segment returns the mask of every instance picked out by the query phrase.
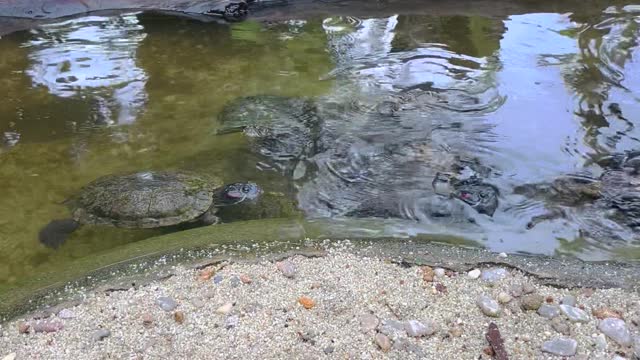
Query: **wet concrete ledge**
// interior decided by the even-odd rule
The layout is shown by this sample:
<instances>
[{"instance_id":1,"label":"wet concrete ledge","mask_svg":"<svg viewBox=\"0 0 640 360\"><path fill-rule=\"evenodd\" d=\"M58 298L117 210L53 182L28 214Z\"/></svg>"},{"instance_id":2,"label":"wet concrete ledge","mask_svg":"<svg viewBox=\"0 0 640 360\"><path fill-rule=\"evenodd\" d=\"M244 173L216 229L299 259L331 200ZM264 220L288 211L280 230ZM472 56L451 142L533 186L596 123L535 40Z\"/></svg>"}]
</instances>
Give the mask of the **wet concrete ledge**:
<instances>
[{"instance_id":1,"label":"wet concrete ledge","mask_svg":"<svg viewBox=\"0 0 640 360\"><path fill-rule=\"evenodd\" d=\"M405 266L426 265L442 267L456 271L467 271L477 267L502 266L520 270L536 279L542 284L560 287L621 288L640 292L640 262L586 262L573 258L555 258L540 256L509 255L504 257L478 247L473 247L474 243L455 238L427 234L410 239L394 239L382 236L378 237L359 238L332 235L332 224L324 221L315 222L300 220L271 219L228 224L195 229L147 239L95 255L89 256L58 267L44 266L34 272L31 278L0 288L0 322L75 297L81 297L85 291L99 287L118 289L136 286L167 276L169 265L188 263L195 267L226 261L250 261L275 260L298 254L309 256L323 256L327 238L338 239L350 238L357 255L382 258Z\"/></svg>"},{"instance_id":2,"label":"wet concrete ledge","mask_svg":"<svg viewBox=\"0 0 640 360\"><path fill-rule=\"evenodd\" d=\"M566 0L562 1L552 0L458 0L452 1L438 0L257 0L252 9L251 19L264 20L302 19L322 15L339 15L363 17L379 17L397 14L432 15L476 15L494 17L506 17L510 15L537 12L553 12L557 13L574 12L584 9L591 11L598 9L603 10L611 6L623 6L635 3L631 0ZM174 12L178 15L196 15L212 9L223 9L231 0L5 0L0 2L0 35L30 28L60 18L83 15L96 12L138 10L157 10Z\"/></svg>"}]
</instances>

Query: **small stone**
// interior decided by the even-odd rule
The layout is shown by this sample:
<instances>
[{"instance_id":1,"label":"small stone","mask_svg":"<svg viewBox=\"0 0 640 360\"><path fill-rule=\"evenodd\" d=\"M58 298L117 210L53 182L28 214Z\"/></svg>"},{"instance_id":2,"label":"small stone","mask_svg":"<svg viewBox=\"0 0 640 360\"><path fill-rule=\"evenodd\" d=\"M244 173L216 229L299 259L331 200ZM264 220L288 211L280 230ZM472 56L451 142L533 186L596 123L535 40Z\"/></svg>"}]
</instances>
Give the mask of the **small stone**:
<instances>
[{"instance_id":1,"label":"small stone","mask_svg":"<svg viewBox=\"0 0 640 360\"><path fill-rule=\"evenodd\" d=\"M491 346L487 346L483 348L483 353L490 357L492 357L496 354Z\"/></svg>"},{"instance_id":2,"label":"small stone","mask_svg":"<svg viewBox=\"0 0 640 360\"><path fill-rule=\"evenodd\" d=\"M551 327L559 333L567 336L571 334L571 330L569 324L564 320L558 317L555 318L551 320Z\"/></svg>"},{"instance_id":3,"label":"small stone","mask_svg":"<svg viewBox=\"0 0 640 360\"><path fill-rule=\"evenodd\" d=\"M542 346L542 351L552 354L560 356L574 356L576 352L577 348L577 343L575 339L569 338L559 338L544 342Z\"/></svg>"},{"instance_id":4,"label":"small stone","mask_svg":"<svg viewBox=\"0 0 640 360\"><path fill-rule=\"evenodd\" d=\"M566 305L575 307L576 303L576 299L575 296L569 295L565 295L567 296L564 296L560 303Z\"/></svg>"},{"instance_id":5,"label":"small stone","mask_svg":"<svg viewBox=\"0 0 640 360\"><path fill-rule=\"evenodd\" d=\"M328 355L334 352L335 350L336 349L332 346L328 346L323 349L323 352Z\"/></svg>"},{"instance_id":6,"label":"small stone","mask_svg":"<svg viewBox=\"0 0 640 360\"><path fill-rule=\"evenodd\" d=\"M414 337L420 337L433 335L436 331L436 327L434 323L430 321L428 321L425 323L415 320L410 320L405 323L405 330L409 336Z\"/></svg>"},{"instance_id":7,"label":"small stone","mask_svg":"<svg viewBox=\"0 0 640 360\"><path fill-rule=\"evenodd\" d=\"M557 306L553 305L543 304L538 308L537 313L541 316L548 319L552 319L560 315L560 310Z\"/></svg>"},{"instance_id":8,"label":"small stone","mask_svg":"<svg viewBox=\"0 0 640 360\"><path fill-rule=\"evenodd\" d=\"M502 258L506 258L509 256L504 252L502 252L498 254L498 257Z\"/></svg>"},{"instance_id":9,"label":"small stone","mask_svg":"<svg viewBox=\"0 0 640 360\"><path fill-rule=\"evenodd\" d=\"M522 289L524 294L530 294L535 292L536 290L536 289L533 285L529 283L525 283L524 285L523 283Z\"/></svg>"},{"instance_id":10,"label":"small stone","mask_svg":"<svg viewBox=\"0 0 640 360\"><path fill-rule=\"evenodd\" d=\"M475 269L468 272L467 276L472 279L478 279L481 275L481 271L479 269Z\"/></svg>"},{"instance_id":11,"label":"small stone","mask_svg":"<svg viewBox=\"0 0 640 360\"><path fill-rule=\"evenodd\" d=\"M634 344L633 348L634 356L638 359L640 359L640 336L636 336L634 340Z\"/></svg>"},{"instance_id":12,"label":"small stone","mask_svg":"<svg viewBox=\"0 0 640 360\"><path fill-rule=\"evenodd\" d=\"M151 314L147 313L146 313L142 315L142 323L144 327L151 327L153 324L153 318Z\"/></svg>"},{"instance_id":13,"label":"small stone","mask_svg":"<svg viewBox=\"0 0 640 360\"><path fill-rule=\"evenodd\" d=\"M185 316L183 312L181 311L176 311L174 314L174 318L175 322L179 324L183 324L185 319Z\"/></svg>"},{"instance_id":14,"label":"small stone","mask_svg":"<svg viewBox=\"0 0 640 360\"><path fill-rule=\"evenodd\" d=\"M376 329L379 323L379 320L375 315L371 314L366 314L360 317L360 322L361 330L363 333L367 333Z\"/></svg>"},{"instance_id":15,"label":"small stone","mask_svg":"<svg viewBox=\"0 0 640 360\"><path fill-rule=\"evenodd\" d=\"M64 327L62 323L54 321L42 321L36 323L32 325L32 329L37 333L42 332L50 333L51 332L55 332L63 329Z\"/></svg>"},{"instance_id":16,"label":"small stone","mask_svg":"<svg viewBox=\"0 0 640 360\"><path fill-rule=\"evenodd\" d=\"M219 284L223 281L223 276L221 275L215 275L213 278L213 280L214 284L218 285Z\"/></svg>"},{"instance_id":17,"label":"small stone","mask_svg":"<svg viewBox=\"0 0 640 360\"><path fill-rule=\"evenodd\" d=\"M441 268L435 268L434 271L435 276L439 278L445 277L446 272L445 269Z\"/></svg>"},{"instance_id":18,"label":"small stone","mask_svg":"<svg viewBox=\"0 0 640 360\"><path fill-rule=\"evenodd\" d=\"M426 266L421 267L421 268L423 276L423 280L426 282L433 282L433 280L435 276L435 272L434 271L431 267L427 266Z\"/></svg>"},{"instance_id":19,"label":"small stone","mask_svg":"<svg viewBox=\"0 0 640 360\"><path fill-rule=\"evenodd\" d=\"M401 336L406 335L405 324L401 322L393 320L382 320L379 326L380 333L390 336L394 339Z\"/></svg>"},{"instance_id":20,"label":"small stone","mask_svg":"<svg viewBox=\"0 0 640 360\"><path fill-rule=\"evenodd\" d=\"M525 310L538 310L542 304L544 300L544 296L537 294L530 294L523 296L521 299L521 307Z\"/></svg>"},{"instance_id":21,"label":"small stone","mask_svg":"<svg viewBox=\"0 0 640 360\"><path fill-rule=\"evenodd\" d=\"M201 281L207 281L211 279L215 273L215 269L216 270L212 265L201 270L198 274L198 280Z\"/></svg>"},{"instance_id":22,"label":"small stone","mask_svg":"<svg viewBox=\"0 0 640 360\"><path fill-rule=\"evenodd\" d=\"M235 327L239 324L239 316L237 315L231 315L233 316L228 316L225 320L225 328L228 330Z\"/></svg>"},{"instance_id":23,"label":"small stone","mask_svg":"<svg viewBox=\"0 0 640 360\"><path fill-rule=\"evenodd\" d=\"M615 318L622 319L622 313L619 311L604 307L600 307L602 308L594 309L591 313L597 318L603 320L601 319L610 318Z\"/></svg>"},{"instance_id":24,"label":"small stone","mask_svg":"<svg viewBox=\"0 0 640 360\"><path fill-rule=\"evenodd\" d=\"M375 342L382 351L386 352L390 350L391 348L391 342L389 338L385 335L381 333L377 333L375 336Z\"/></svg>"},{"instance_id":25,"label":"small stone","mask_svg":"<svg viewBox=\"0 0 640 360\"><path fill-rule=\"evenodd\" d=\"M196 308L200 308L204 307L205 303L205 302L202 298L198 297L194 298L191 301L192 306Z\"/></svg>"},{"instance_id":26,"label":"small stone","mask_svg":"<svg viewBox=\"0 0 640 360\"><path fill-rule=\"evenodd\" d=\"M627 347L631 346L633 343L633 339L629 330L624 321L620 319L616 318L606 318L598 323L598 329L608 337L616 342L622 346Z\"/></svg>"},{"instance_id":27,"label":"small stone","mask_svg":"<svg viewBox=\"0 0 640 360\"><path fill-rule=\"evenodd\" d=\"M458 337L462 336L463 332L462 328L458 326L453 326L455 327L451 327L448 332L453 337Z\"/></svg>"},{"instance_id":28,"label":"small stone","mask_svg":"<svg viewBox=\"0 0 640 360\"><path fill-rule=\"evenodd\" d=\"M230 280L230 283L231 287L236 288L242 283L239 277L237 276L232 276Z\"/></svg>"},{"instance_id":29,"label":"small stone","mask_svg":"<svg viewBox=\"0 0 640 360\"><path fill-rule=\"evenodd\" d=\"M604 334L600 334L594 338L594 344L596 348L597 349L601 351L606 351L608 347L608 343L607 342L606 337Z\"/></svg>"},{"instance_id":30,"label":"small stone","mask_svg":"<svg viewBox=\"0 0 640 360\"><path fill-rule=\"evenodd\" d=\"M492 317L498 317L502 314L502 310L498 302L489 297L485 295L480 295L476 301L476 303L480 308L485 315Z\"/></svg>"},{"instance_id":31,"label":"small stone","mask_svg":"<svg viewBox=\"0 0 640 360\"><path fill-rule=\"evenodd\" d=\"M509 273L506 269L502 268L490 268L492 269L487 269L483 271L482 270L481 279L490 283L494 283L499 281L505 278L509 275Z\"/></svg>"},{"instance_id":32,"label":"small stone","mask_svg":"<svg viewBox=\"0 0 640 360\"><path fill-rule=\"evenodd\" d=\"M522 296L524 292L521 284L516 284L512 285L509 291L512 296L517 298Z\"/></svg>"},{"instance_id":33,"label":"small stone","mask_svg":"<svg viewBox=\"0 0 640 360\"><path fill-rule=\"evenodd\" d=\"M294 265L290 261L286 260L285 261L277 262L276 264L277 268L285 277L289 278L293 278L295 275L297 271Z\"/></svg>"},{"instance_id":34,"label":"small stone","mask_svg":"<svg viewBox=\"0 0 640 360\"><path fill-rule=\"evenodd\" d=\"M512 296L511 296L505 292L500 292L497 298L499 303L504 304L508 303L512 300Z\"/></svg>"},{"instance_id":35,"label":"small stone","mask_svg":"<svg viewBox=\"0 0 640 360\"><path fill-rule=\"evenodd\" d=\"M94 332L92 336L93 341L100 341L110 336L111 334L110 330L106 329L99 329Z\"/></svg>"},{"instance_id":36,"label":"small stone","mask_svg":"<svg viewBox=\"0 0 640 360\"><path fill-rule=\"evenodd\" d=\"M216 308L216 313L223 314L227 314L231 311L233 307L233 303L229 302L224 304L217 309Z\"/></svg>"},{"instance_id":37,"label":"small stone","mask_svg":"<svg viewBox=\"0 0 640 360\"><path fill-rule=\"evenodd\" d=\"M18 355L14 352L15 353L11 353L3 357L2 360L15 360L17 356Z\"/></svg>"},{"instance_id":38,"label":"small stone","mask_svg":"<svg viewBox=\"0 0 640 360\"><path fill-rule=\"evenodd\" d=\"M315 302L314 300L310 298L305 296L301 296L298 300L298 301L304 308L308 310L313 308L315 306Z\"/></svg>"},{"instance_id":39,"label":"small stone","mask_svg":"<svg viewBox=\"0 0 640 360\"><path fill-rule=\"evenodd\" d=\"M168 311L173 311L178 305L174 300L168 297L161 297L156 300L156 304L162 308L165 311L170 312Z\"/></svg>"},{"instance_id":40,"label":"small stone","mask_svg":"<svg viewBox=\"0 0 640 360\"><path fill-rule=\"evenodd\" d=\"M57 317L61 319L71 319L75 317L75 316L74 312L69 309L63 309L58 312Z\"/></svg>"},{"instance_id":41,"label":"small stone","mask_svg":"<svg viewBox=\"0 0 640 360\"><path fill-rule=\"evenodd\" d=\"M584 311L578 308L567 305L559 305L561 311L573 322L585 322L585 323L589 321L589 317L587 313Z\"/></svg>"},{"instance_id":42,"label":"small stone","mask_svg":"<svg viewBox=\"0 0 640 360\"><path fill-rule=\"evenodd\" d=\"M24 322L20 322L19 324L18 322L18 330L20 334L25 334L29 332L30 328L30 324Z\"/></svg>"},{"instance_id":43,"label":"small stone","mask_svg":"<svg viewBox=\"0 0 640 360\"><path fill-rule=\"evenodd\" d=\"M240 277L241 282L244 284L251 284L252 282L252 278L247 275L243 274Z\"/></svg>"}]
</instances>

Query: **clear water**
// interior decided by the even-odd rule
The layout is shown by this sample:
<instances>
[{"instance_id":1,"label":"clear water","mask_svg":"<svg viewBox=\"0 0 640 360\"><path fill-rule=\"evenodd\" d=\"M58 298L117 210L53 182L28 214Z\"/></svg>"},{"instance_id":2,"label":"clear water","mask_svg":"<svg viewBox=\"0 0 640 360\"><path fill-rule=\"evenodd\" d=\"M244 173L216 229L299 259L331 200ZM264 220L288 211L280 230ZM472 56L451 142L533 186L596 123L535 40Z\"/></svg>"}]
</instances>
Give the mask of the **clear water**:
<instances>
[{"instance_id":1,"label":"clear water","mask_svg":"<svg viewBox=\"0 0 640 360\"><path fill-rule=\"evenodd\" d=\"M587 259L636 257L640 237L628 229L612 225L600 236L585 238L580 231L594 216L577 208L564 219L551 220L527 231L526 222L552 205L512 194L516 185L550 180L564 174L582 171L598 155L639 148L640 96L640 7L630 6L590 12L525 14L506 17L428 16L396 16L366 19L331 17L263 23L250 21L226 26L167 16L138 13L70 19L0 38L0 142L0 282L13 283L46 262L60 263L161 233L162 229L140 231L86 226L57 251L39 245L37 231L52 219L70 215L62 202L99 175L154 169L184 169L221 176L225 181L252 180L297 201L307 217L334 217L337 227L354 202L391 195L410 219L372 221L391 235L440 233L464 236L497 251L543 254L569 254ZM318 100L327 134L324 151L307 160L305 169L296 169L295 181L260 165L266 160L252 150L242 133L216 135L218 115L226 104L245 95L307 96ZM434 173L446 170L458 157L474 159L489 170L485 179L500 189L500 205L493 217L474 215L475 224L431 219L420 213L422 195L430 190ZM413 88L419 96L390 121L372 115L370 109L386 99L398 97ZM622 117L607 110L611 102L620 105ZM354 186L349 180L366 178L366 187Z\"/></svg>"}]
</instances>

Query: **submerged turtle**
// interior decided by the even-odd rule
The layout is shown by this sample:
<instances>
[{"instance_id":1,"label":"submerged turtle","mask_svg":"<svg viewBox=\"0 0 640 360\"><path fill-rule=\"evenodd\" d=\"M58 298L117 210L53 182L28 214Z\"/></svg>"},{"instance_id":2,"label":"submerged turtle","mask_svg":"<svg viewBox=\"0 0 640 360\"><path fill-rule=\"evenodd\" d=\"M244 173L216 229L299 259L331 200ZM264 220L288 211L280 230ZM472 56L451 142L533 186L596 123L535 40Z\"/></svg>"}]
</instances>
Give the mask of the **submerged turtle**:
<instances>
[{"instance_id":1,"label":"submerged turtle","mask_svg":"<svg viewBox=\"0 0 640 360\"><path fill-rule=\"evenodd\" d=\"M139 172L134 174L104 176L88 184L75 196L66 202L72 213L72 219L53 220L40 231L39 238L44 245L55 248L61 245L71 233L84 224L113 226L124 228L154 228L171 226L186 223L199 223L203 225L210 225L218 223L216 212L218 207L237 204L247 200L254 200L263 192L255 183L234 183L223 186L216 180L186 173L174 172Z\"/></svg>"}]
</instances>

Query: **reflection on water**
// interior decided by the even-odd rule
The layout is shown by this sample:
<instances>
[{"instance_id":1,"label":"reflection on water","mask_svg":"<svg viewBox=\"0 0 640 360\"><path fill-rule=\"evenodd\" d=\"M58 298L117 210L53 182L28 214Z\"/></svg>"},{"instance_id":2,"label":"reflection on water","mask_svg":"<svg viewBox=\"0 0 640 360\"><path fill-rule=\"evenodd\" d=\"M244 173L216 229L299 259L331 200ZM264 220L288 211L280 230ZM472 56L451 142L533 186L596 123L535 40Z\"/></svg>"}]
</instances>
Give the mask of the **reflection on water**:
<instances>
[{"instance_id":1,"label":"reflection on water","mask_svg":"<svg viewBox=\"0 0 640 360\"><path fill-rule=\"evenodd\" d=\"M365 19L338 16L267 23L243 22L229 26L143 13L78 18L7 36L0 40L0 86L12 90L0 100L1 119L0 184L5 192L0 202L0 281L13 281L35 270L41 262L61 262L164 232L85 227L56 253L37 243L37 231L50 220L70 215L62 202L88 182L105 174L150 169L183 169L221 176L224 181L253 180L270 192L289 196L308 217L335 217L336 228L348 230L348 217L389 218L380 224L389 235L432 233L463 236L498 251L553 254L566 253L589 259L614 258L619 250L640 246L636 230L602 214L608 212L594 204L561 205L548 198L513 193L522 184L546 184L565 174L586 173L597 179L604 170L595 161L608 154L639 148L640 80L639 45L640 11L635 7L605 9L578 9L572 14L543 13L516 15L505 18L402 15ZM278 105L305 103L304 119L289 119L270 128L257 117L238 121L240 132L226 131L218 134L221 111L227 107L267 95ZM497 197L498 206L492 216L477 203ZM274 151L292 167L280 172L274 163ZM433 183L443 173L469 182ZM527 223L537 216L548 219L527 230ZM287 108L269 120L298 113ZM289 96L305 97L305 102L281 100Z\"/></svg>"}]
</instances>

